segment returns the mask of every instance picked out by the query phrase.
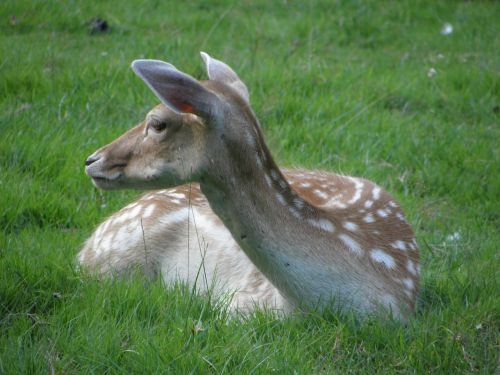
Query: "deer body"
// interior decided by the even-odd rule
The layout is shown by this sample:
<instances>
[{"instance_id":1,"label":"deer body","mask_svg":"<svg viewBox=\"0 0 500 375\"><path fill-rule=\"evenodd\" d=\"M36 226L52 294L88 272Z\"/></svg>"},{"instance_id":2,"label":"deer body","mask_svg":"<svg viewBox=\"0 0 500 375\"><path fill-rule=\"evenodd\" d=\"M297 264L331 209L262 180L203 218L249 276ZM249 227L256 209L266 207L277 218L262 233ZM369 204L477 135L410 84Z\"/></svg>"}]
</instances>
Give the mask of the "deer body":
<instances>
[{"instance_id":1,"label":"deer body","mask_svg":"<svg viewBox=\"0 0 500 375\"><path fill-rule=\"evenodd\" d=\"M387 309L403 320L413 309L419 285L418 251L413 233L397 203L379 187L367 180L314 171L280 171L266 146L257 120L250 107L247 87L226 64L203 54L210 80L200 83L169 64L153 60L140 60L133 63L134 70L163 102L148 114L146 121L91 156L87 161L86 171L96 186L103 188L168 188L195 180L200 185L191 185L190 199L180 210L158 203L155 209L142 203L150 199L159 201L167 195L166 202L173 202L175 191L150 193L135 203L147 208L134 210L142 213L142 237L135 226L136 245L128 248L126 231L119 226L111 232L124 231L125 253L131 253L134 261L104 251L112 241L99 239L119 218L111 218L89 240L79 256L80 264L103 272L137 262L151 272L150 265L146 265L146 253L153 265L158 263L165 281L172 281L172 275L191 282L196 269L202 262L209 275L205 281L219 279L217 288L223 291L235 290L234 306L246 308L254 303L289 311L297 307L328 307L353 310L361 316ZM190 201L194 225L198 215L204 238L208 238L204 259L193 254L204 248L198 243L196 252L189 247L198 240L178 227L175 218L185 215L184 224L189 223ZM169 219L149 221L155 215L165 215ZM197 259L186 266L188 256Z\"/></svg>"}]
</instances>

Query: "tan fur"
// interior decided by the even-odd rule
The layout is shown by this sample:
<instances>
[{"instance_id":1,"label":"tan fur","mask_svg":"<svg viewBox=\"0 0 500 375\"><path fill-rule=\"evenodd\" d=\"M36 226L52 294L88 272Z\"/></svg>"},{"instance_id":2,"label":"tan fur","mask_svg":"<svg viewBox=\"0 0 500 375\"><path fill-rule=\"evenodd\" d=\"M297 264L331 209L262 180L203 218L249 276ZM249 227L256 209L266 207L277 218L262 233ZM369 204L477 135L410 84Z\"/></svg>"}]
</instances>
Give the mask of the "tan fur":
<instances>
[{"instance_id":1,"label":"tan fur","mask_svg":"<svg viewBox=\"0 0 500 375\"><path fill-rule=\"evenodd\" d=\"M419 255L413 233L399 206L392 197L370 181L326 172L301 170L280 171L267 148L259 125L249 105L246 87L229 67L205 55L209 76L222 78L201 83L161 62L139 61L134 68L159 97L171 108L161 105L151 111L144 122L89 158L86 171L98 187L109 189L120 188L168 188L191 181L200 181L165 191L147 193L133 205L115 214L99 227L79 254L80 264L101 273L120 272L136 265L148 273L161 273L165 280L170 281L172 269L191 283L191 265L182 258L179 245L189 246L190 232L184 229L191 224L196 227L196 214L199 218L201 231L191 241L205 237L214 241L207 246L197 245L205 254L196 261L208 264L208 279L220 278L222 292L235 291L235 307L248 309L253 303L289 311L295 307L328 306L333 301L336 306L356 311L361 316L389 308L397 318L405 319L414 308L419 288ZM119 233L120 250L113 247L113 233ZM128 246L126 225L135 242ZM176 216L186 213L185 221ZM222 243L214 244L218 237Z\"/></svg>"}]
</instances>

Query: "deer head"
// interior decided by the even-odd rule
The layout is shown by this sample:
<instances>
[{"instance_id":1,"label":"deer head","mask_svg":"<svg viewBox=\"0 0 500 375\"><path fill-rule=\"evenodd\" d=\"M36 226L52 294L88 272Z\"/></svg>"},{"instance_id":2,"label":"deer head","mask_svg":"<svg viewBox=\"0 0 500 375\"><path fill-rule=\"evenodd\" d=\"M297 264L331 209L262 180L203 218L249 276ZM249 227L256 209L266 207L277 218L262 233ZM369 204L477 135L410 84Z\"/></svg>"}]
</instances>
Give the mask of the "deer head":
<instances>
[{"instance_id":1,"label":"deer head","mask_svg":"<svg viewBox=\"0 0 500 375\"><path fill-rule=\"evenodd\" d=\"M219 168L228 162L228 152L234 152L235 143L241 142L241 132L255 132L257 121L250 108L248 91L245 85L230 67L202 52L202 57L205 63L210 80L201 82L178 70L171 64L156 60L137 60L132 63L132 69L151 89L162 102L148 113L144 121L110 144L98 150L86 160L86 174L91 177L95 186L104 189L117 189L126 188L149 189L170 187L209 176L210 165ZM227 174L214 172L212 178L222 178Z\"/></svg>"}]
</instances>

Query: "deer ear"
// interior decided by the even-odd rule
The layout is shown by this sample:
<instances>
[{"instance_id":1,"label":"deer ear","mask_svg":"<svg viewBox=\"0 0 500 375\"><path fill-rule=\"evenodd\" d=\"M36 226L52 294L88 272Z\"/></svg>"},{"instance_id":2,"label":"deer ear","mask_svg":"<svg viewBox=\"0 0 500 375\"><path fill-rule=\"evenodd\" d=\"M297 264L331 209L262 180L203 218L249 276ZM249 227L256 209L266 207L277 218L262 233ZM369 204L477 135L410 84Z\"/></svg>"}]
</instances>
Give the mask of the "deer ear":
<instances>
[{"instance_id":1,"label":"deer ear","mask_svg":"<svg viewBox=\"0 0 500 375\"><path fill-rule=\"evenodd\" d=\"M192 113L204 118L212 117L217 109L218 100L217 96L205 88L196 80L192 77L178 70L171 64L157 60L134 60L131 66L134 71L149 87L163 103L177 113Z\"/></svg>"},{"instance_id":2,"label":"deer ear","mask_svg":"<svg viewBox=\"0 0 500 375\"><path fill-rule=\"evenodd\" d=\"M226 64L223 62L213 58L204 52L200 52L201 56L205 63L208 75L210 80L221 82L232 87L247 103L250 103L249 94L247 87L234 71Z\"/></svg>"}]
</instances>

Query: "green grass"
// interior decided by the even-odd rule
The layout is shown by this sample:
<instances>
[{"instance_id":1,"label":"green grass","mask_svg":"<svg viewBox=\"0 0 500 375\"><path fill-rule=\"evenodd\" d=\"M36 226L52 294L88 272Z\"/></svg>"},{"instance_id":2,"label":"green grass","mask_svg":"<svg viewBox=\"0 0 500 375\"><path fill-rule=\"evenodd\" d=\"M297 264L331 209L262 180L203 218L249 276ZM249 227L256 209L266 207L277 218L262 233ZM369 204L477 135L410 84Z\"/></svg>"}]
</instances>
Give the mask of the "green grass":
<instances>
[{"instance_id":1,"label":"green grass","mask_svg":"<svg viewBox=\"0 0 500 375\"><path fill-rule=\"evenodd\" d=\"M188 2L160 1L34 1L6 0L0 5L0 260L0 373L282 373L494 373L499 371L500 287L500 167L499 148L500 5L492 1L303 1ZM375 320L359 323L330 314L277 318L262 312L246 319L228 319L224 309L192 295L180 285L166 290L159 281L148 284L138 276L128 281L96 281L77 272L74 259L82 243L102 219L138 196L137 192L104 193L93 188L83 172L83 162L89 154L136 124L157 100L129 69L131 60L142 57L164 59L199 78L205 77L199 50L228 62L249 85L254 109L261 120L272 150L281 164L320 168L366 177L386 187L403 205L421 246L423 285L418 310L407 327ZM99 16L111 23L111 33L90 35L86 21ZM455 31L446 37L439 33L444 22L451 22ZM426 75L431 67L438 73L431 79Z\"/></svg>"}]
</instances>

